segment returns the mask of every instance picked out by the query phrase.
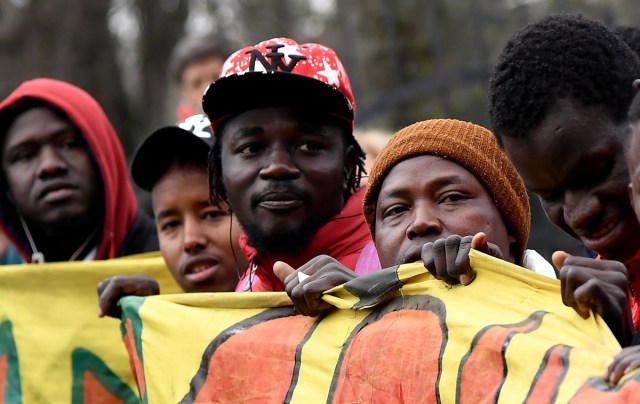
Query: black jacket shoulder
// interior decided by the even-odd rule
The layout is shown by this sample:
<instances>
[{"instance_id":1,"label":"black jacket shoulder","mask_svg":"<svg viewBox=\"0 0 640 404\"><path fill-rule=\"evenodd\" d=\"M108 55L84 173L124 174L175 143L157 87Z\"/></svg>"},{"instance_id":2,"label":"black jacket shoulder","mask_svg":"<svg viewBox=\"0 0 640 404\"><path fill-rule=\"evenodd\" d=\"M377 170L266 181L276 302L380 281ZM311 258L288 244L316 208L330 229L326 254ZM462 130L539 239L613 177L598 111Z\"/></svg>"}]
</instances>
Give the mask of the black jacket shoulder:
<instances>
[{"instance_id":1,"label":"black jacket shoulder","mask_svg":"<svg viewBox=\"0 0 640 404\"><path fill-rule=\"evenodd\" d=\"M125 240L119 252L118 256L125 256L147 252L159 251L159 244L155 222L143 212L139 210L137 214L133 225L129 231Z\"/></svg>"}]
</instances>

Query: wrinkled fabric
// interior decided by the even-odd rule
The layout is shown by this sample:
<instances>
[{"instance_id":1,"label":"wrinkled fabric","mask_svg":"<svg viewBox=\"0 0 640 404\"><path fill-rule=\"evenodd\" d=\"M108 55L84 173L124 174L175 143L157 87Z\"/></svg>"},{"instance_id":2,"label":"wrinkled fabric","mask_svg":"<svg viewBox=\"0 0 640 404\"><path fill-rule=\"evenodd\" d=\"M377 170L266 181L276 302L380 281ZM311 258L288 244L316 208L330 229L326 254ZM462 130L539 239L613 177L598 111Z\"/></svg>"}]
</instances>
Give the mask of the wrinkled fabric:
<instances>
[{"instance_id":1,"label":"wrinkled fabric","mask_svg":"<svg viewBox=\"0 0 640 404\"><path fill-rule=\"evenodd\" d=\"M111 260L47 263L40 265L14 265L3 267L0 273L0 389L0 403L67 403L136 404L140 403L126 350L121 338L118 319L100 318L96 315L97 307L96 285L107 277L143 275L154 277L163 293L183 293L166 267L162 257L156 252Z\"/></svg>"},{"instance_id":2,"label":"wrinkled fabric","mask_svg":"<svg viewBox=\"0 0 640 404\"><path fill-rule=\"evenodd\" d=\"M236 291L252 291L256 292L273 291L284 291L284 285L275 275L273 271L273 264L277 261L283 261L295 268L299 267L311 259L319 255L327 255L333 257L349 269L354 270L359 256L366 244L372 240L361 210L362 202L366 189L364 186L351 196L340 213L319 229L311 241L305 253L295 258L284 256L270 257L266 259L257 256L257 252L249 243L247 235L243 233L240 239L240 245L249 263L249 267L237 285Z\"/></svg>"},{"instance_id":3,"label":"wrinkled fabric","mask_svg":"<svg viewBox=\"0 0 640 404\"><path fill-rule=\"evenodd\" d=\"M433 278L420 263L397 266L359 277L325 292L322 299L337 308L321 317L300 316L285 293L210 293L122 298L124 340L132 362L139 371L136 378L143 403L281 402L294 403L620 403L636 402L640 381L640 370L631 372L615 386L605 382L602 375L621 346L598 314L585 319L561 302L560 282L471 249L471 266L477 274L473 284L450 286Z\"/></svg>"},{"instance_id":4,"label":"wrinkled fabric","mask_svg":"<svg viewBox=\"0 0 640 404\"><path fill-rule=\"evenodd\" d=\"M557 276L551 264L542 257L539 253L534 250L526 249L523 254L522 267L523 267L537 273L553 279L557 279ZM356 264L355 274L359 275L363 275L381 270L381 266L375 245L373 240L364 247L364 248Z\"/></svg>"}]
</instances>

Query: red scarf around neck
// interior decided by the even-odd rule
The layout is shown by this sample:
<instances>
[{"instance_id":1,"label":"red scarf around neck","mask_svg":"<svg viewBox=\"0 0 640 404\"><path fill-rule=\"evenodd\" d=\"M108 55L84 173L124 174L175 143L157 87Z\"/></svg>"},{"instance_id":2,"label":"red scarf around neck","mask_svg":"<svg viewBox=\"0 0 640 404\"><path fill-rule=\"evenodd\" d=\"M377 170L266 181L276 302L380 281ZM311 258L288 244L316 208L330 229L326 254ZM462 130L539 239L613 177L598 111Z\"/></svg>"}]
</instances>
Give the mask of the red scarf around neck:
<instances>
[{"instance_id":1,"label":"red scarf around neck","mask_svg":"<svg viewBox=\"0 0 640 404\"><path fill-rule=\"evenodd\" d=\"M347 267L354 270L360 253L366 244L372 240L362 212L362 200L367 187L362 187L350 197L340 213L335 216L327 223L318 230L304 253L297 257L277 256L257 259L257 251L249 243L248 236L243 232L240 238L240 247L249 262L249 267L237 285L236 291L284 291L284 286L273 272L273 264L277 261L283 261L295 268L299 267L311 259L319 255L328 255L334 258Z\"/></svg>"},{"instance_id":2,"label":"red scarf around neck","mask_svg":"<svg viewBox=\"0 0 640 404\"><path fill-rule=\"evenodd\" d=\"M630 302L631 306L633 323L636 330L640 330L640 250L635 255L624 263L627 269L627 274L631 291Z\"/></svg>"}]
</instances>

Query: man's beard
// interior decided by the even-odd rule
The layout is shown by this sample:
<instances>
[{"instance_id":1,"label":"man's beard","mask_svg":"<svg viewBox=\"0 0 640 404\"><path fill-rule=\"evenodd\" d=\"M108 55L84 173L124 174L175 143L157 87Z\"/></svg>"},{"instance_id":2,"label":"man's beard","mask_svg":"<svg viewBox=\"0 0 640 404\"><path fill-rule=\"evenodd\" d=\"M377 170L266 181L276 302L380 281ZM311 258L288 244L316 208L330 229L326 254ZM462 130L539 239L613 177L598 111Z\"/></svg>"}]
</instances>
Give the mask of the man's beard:
<instances>
[{"instance_id":1,"label":"man's beard","mask_svg":"<svg viewBox=\"0 0 640 404\"><path fill-rule=\"evenodd\" d=\"M311 241L317 232L328 220L317 218L315 219L306 221L299 229L263 229L255 223L251 223L243 226L244 230L249 238L249 244L257 250L258 258L277 257L283 256L295 258L305 253Z\"/></svg>"},{"instance_id":2,"label":"man's beard","mask_svg":"<svg viewBox=\"0 0 640 404\"><path fill-rule=\"evenodd\" d=\"M44 222L40 221L32 221L26 219L32 229L37 232L46 237L58 237L67 235L71 232L75 235L84 231L91 231L98 226L103 226L105 214L101 205L99 208L80 214L71 214L65 215L55 220L48 221Z\"/></svg>"}]
</instances>

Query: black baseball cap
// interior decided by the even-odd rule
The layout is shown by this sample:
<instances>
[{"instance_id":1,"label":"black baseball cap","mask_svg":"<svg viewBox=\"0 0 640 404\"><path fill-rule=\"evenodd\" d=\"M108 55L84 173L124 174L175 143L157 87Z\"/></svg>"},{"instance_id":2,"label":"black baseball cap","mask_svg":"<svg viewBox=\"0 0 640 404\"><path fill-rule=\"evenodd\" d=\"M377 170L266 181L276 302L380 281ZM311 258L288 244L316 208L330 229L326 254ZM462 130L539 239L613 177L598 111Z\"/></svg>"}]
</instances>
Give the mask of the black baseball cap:
<instances>
[{"instance_id":1,"label":"black baseball cap","mask_svg":"<svg viewBox=\"0 0 640 404\"><path fill-rule=\"evenodd\" d=\"M209 120L204 114L198 114L190 117L176 125L163 127L153 132L139 147L133 159L131 170L133 180L139 187L150 192L157 181L165 172L174 161L188 159L196 162L201 161L206 164L209 151L213 143L213 136Z\"/></svg>"}]
</instances>

